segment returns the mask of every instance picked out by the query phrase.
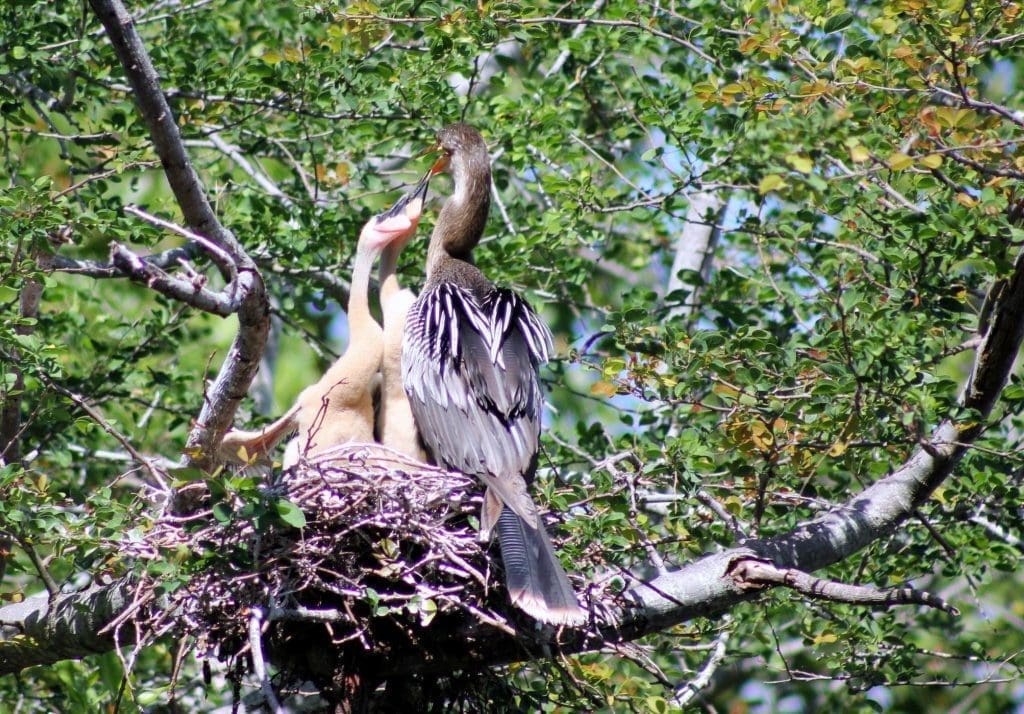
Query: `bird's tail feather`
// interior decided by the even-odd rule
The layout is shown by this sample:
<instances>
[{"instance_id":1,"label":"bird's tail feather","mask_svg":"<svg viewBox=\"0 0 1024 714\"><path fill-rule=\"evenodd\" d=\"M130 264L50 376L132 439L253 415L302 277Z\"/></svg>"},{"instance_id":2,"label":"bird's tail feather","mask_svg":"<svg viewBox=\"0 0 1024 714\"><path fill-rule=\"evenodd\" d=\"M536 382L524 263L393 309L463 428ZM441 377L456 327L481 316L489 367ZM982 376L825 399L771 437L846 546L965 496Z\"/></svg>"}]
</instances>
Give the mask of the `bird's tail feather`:
<instances>
[{"instance_id":1,"label":"bird's tail feather","mask_svg":"<svg viewBox=\"0 0 1024 714\"><path fill-rule=\"evenodd\" d=\"M497 529L506 576L506 582L513 603L539 621L551 624L578 626L586 622L586 614L580 607L568 578L558 559L553 546L540 519L533 527L509 508L504 507L498 520Z\"/></svg>"}]
</instances>

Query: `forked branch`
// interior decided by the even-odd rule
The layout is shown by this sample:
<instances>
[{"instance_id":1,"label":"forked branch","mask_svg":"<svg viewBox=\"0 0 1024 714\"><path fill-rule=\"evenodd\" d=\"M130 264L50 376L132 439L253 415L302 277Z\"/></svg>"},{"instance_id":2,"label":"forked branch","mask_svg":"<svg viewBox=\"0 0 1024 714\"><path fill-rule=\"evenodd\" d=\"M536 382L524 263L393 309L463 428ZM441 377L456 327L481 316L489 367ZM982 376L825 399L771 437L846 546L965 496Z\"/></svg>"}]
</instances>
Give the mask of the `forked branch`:
<instances>
[{"instance_id":1,"label":"forked branch","mask_svg":"<svg viewBox=\"0 0 1024 714\"><path fill-rule=\"evenodd\" d=\"M228 282L223 294L233 296L229 305L238 316L239 330L216 379L206 392L201 411L189 436L186 451L187 459L200 466L210 466L214 460L214 448L230 425L239 402L247 391L259 365L270 327L268 302L262 278L255 263L232 233L220 223L186 152L172 111L160 87L159 78L130 15L120 0L90 0L90 5L103 24L123 67L165 173L188 227L206 240L199 243ZM118 253L128 273L177 291L180 300L185 297L184 288L151 272L157 267L131 261L122 251ZM207 308L220 308L216 300L191 297L191 304L201 301ZM194 295L203 295L202 291L192 288Z\"/></svg>"}]
</instances>

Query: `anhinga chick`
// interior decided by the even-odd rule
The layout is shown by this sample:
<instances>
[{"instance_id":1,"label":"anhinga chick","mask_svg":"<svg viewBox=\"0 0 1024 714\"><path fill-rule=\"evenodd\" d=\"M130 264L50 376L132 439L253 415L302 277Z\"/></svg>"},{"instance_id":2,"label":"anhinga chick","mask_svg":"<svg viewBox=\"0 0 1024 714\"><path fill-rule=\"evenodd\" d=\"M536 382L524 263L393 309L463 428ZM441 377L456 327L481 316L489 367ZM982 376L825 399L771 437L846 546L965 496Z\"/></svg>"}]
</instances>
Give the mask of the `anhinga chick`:
<instances>
[{"instance_id":1,"label":"anhinga chick","mask_svg":"<svg viewBox=\"0 0 1024 714\"><path fill-rule=\"evenodd\" d=\"M411 290L402 288L397 278L397 263L400 252L408 242L406 238L389 243L381 257L379 276L384 348L381 365L381 388L379 412L377 418L377 440L384 446L421 461L426 460L409 401L402 382L401 365L401 349L407 314L417 296Z\"/></svg>"},{"instance_id":2,"label":"anhinga chick","mask_svg":"<svg viewBox=\"0 0 1024 714\"><path fill-rule=\"evenodd\" d=\"M388 211L370 220L361 231L352 273L348 306L349 342L347 349L316 383L303 390L292 407L281 418L260 430L244 432L232 431L226 434L218 452L229 461L242 461L241 450L248 459L265 456L278 442L290 433L297 431L297 437L288 445L283 466L288 467L301 457L311 457L340 444L351 442L373 443L374 434L373 385L384 352L383 331L369 311L369 282L374 262L394 243L404 243L414 234L422 211L429 175L411 193L404 196Z\"/></svg>"}]
</instances>

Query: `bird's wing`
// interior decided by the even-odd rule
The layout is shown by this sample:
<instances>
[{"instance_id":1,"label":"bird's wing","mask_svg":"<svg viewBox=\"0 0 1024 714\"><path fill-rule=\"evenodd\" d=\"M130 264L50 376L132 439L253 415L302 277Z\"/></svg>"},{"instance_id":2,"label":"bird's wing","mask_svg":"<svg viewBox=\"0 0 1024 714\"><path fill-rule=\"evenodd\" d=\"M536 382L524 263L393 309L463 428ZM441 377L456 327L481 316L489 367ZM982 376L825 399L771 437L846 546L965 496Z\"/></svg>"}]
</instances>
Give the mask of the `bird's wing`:
<instances>
[{"instance_id":1,"label":"bird's wing","mask_svg":"<svg viewBox=\"0 0 1024 714\"><path fill-rule=\"evenodd\" d=\"M542 400L536 368L547 357L550 340L545 329L523 300L509 291L495 291L480 301L469 291L448 283L423 291L408 315L402 354L403 381L424 442L438 462L449 468L476 475L496 492L500 500L529 522L536 523L536 509L526 490L525 478L532 474L538 449Z\"/></svg>"}]
</instances>

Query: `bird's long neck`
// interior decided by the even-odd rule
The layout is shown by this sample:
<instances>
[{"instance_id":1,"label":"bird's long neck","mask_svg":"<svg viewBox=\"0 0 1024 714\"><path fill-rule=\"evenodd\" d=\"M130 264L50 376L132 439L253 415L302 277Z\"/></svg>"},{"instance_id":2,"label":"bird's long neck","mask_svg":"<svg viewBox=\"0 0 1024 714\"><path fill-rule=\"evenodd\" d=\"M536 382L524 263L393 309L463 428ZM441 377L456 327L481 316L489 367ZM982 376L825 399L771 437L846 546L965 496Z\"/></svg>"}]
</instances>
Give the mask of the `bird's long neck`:
<instances>
[{"instance_id":1,"label":"bird's long neck","mask_svg":"<svg viewBox=\"0 0 1024 714\"><path fill-rule=\"evenodd\" d=\"M353 342L368 331L379 332L380 328L370 313L369 304L369 281L373 265L380 251L361 249L356 252L355 262L352 273L348 306L349 331Z\"/></svg>"},{"instance_id":2,"label":"bird's long neck","mask_svg":"<svg viewBox=\"0 0 1024 714\"><path fill-rule=\"evenodd\" d=\"M464 169L455 171L453 175L455 191L446 202L440 213L429 244L426 269L428 286L449 280L451 272L461 270L460 265L472 266L472 251L479 241L485 228L490 202L490 171L487 163L472 170Z\"/></svg>"},{"instance_id":3,"label":"bird's long neck","mask_svg":"<svg viewBox=\"0 0 1024 714\"><path fill-rule=\"evenodd\" d=\"M380 287L380 299L382 309L386 309L386 306L394 295L401 289L397 276L397 263L402 246L396 243L390 243L382 253L378 276Z\"/></svg>"}]
</instances>

